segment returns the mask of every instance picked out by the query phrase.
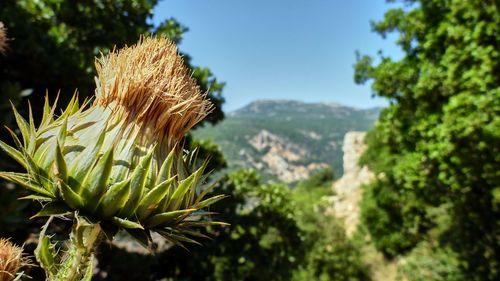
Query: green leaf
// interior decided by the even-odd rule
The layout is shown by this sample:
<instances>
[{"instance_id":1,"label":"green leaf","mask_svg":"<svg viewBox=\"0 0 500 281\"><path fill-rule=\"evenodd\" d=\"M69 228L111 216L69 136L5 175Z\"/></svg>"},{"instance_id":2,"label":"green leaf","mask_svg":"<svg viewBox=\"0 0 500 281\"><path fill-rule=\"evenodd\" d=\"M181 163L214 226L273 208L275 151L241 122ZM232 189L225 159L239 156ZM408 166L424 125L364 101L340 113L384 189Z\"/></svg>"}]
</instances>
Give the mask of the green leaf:
<instances>
[{"instance_id":1,"label":"green leaf","mask_svg":"<svg viewBox=\"0 0 500 281\"><path fill-rule=\"evenodd\" d=\"M149 153L142 158L137 166L134 170L131 177L131 193L129 199L124 207L119 214L120 214L120 217L128 217L132 215L136 210L140 201L142 198L144 190L147 174L152 161L153 152L153 148Z\"/></svg>"},{"instance_id":2,"label":"green leaf","mask_svg":"<svg viewBox=\"0 0 500 281\"><path fill-rule=\"evenodd\" d=\"M197 231L194 231L186 229L177 230L177 232L184 235L185 236L189 235L190 236L201 238L207 239L211 240L212 238L208 236Z\"/></svg>"},{"instance_id":3,"label":"green leaf","mask_svg":"<svg viewBox=\"0 0 500 281\"><path fill-rule=\"evenodd\" d=\"M48 273L49 278L57 273L57 267L58 263L57 259L57 255L54 251L54 246L50 242L50 237L45 235L46 230L52 219L52 216L46 223L43 227L41 232L39 236L39 241L37 246L34 252L37 260L42 268Z\"/></svg>"},{"instance_id":4,"label":"green leaf","mask_svg":"<svg viewBox=\"0 0 500 281\"><path fill-rule=\"evenodd\" d=\"M173 235L168 232L159 230L160 231L157 231L160 235L169 241L177 246L178 246L189 252L189 250L178 240L173 238L172 236Z\"/></svg>"},{"instance_id":5,"label":"green leaf","mask_svg":"<svg viewBox=\"0 0 500 281\"><path fill-rule=\"evenodd\" d=\"M13 159L20 164L25 168L27 167L27 165L22 153L18 150L8 145L2 141L0 141L0 148L8 155Z\"/></svg>"},{"instance_id":6,"label":"green leaf","mask_svg":"<svg viewBox=\"0 0 500 281\"><path fill-rule=\"evenodd\" d=\"M108 184L113 163L113 147L111 147L98 161L96 165L91 172L88 177L82 185L82 189L81 193L86 202L86 206L90 212L94 211L98 204L100 197L106 192L106 188Z\"/></svg>"},{"instance_id":7,"label":"green leaf","mask_svg":"<svg viewBox=\"0 0 500 281\"><path fill-rule=\"evenodd\" d=\"M79 103L77 94L75 93L72 97L66 108L62 114L60 115L58 119L66 119L70 116L78 111L79 107Z\"/></svg>"},{"instance_id":8,"label":"green leaf","mask_svg":"<svg viewBox=\"0 0 500 281\"><path fill-rule=\"evenodd\" d=\"M185 228L194 227L199 227L218 226L230 226L230 224L224 222L214 221L183 221L178 224L179 227L187 227Z\"/></svg>"},{"instance_id":9,"label":"green leaf","mask_svg":"<svg viewBox=\"0 0 500 281\"><path fill-rule=\"evenodd\" d=\"M27 151L31 156L34 152L36 147L36 130L34 122L33 114L31 104L28 100L29 112L29 141L27 147Z\"/></svg>"},{"instance_id":10,"label":"green leaf","mask_svg":"<svg viewBox=\"0 0 500 281\"><path fill-rule=\"evenodd\" d=\"M170 240L174 239L181 242L191 243L194 244L202 246L201 245L201 244L195 240L194 240L183 235L179 235L171 233L167 235L170 237Z\"/></svg>"},{"instance_id":11,"label":"green leaf","mask_svg":"<svg viewBox=\"0 0 500 281\"><path fill-rule=\"evenodd\" d=\"M153 216L146 221L146 226L150 228L155 227L159 225L167 225L178 220L178 218L188 215L197 210L195 209L186 209L184 210L179 210L158 214Z\"/></svg>"},{"instance_id":12,"label":"green leaf","mask_svg":"<svg viewBox=\"0 0 500 281\"><path fill-rule=\"evenodd\" d=\"M55 198L55 194L52 193L33 181L29 175L21 173L7 172L0 172L0 178L7 180L20 185L25 188L34 192L53 198Z\"/></svg>"},{"instance_id":13,"label":"green leaf","mask_svg":"<svg viewBox=\"0 0 500 281\"><path fill-rule=\"evenodd\" d=\"M53 120L59 97L59 92L56 96L56 97L52 106L50 106L48 98L48 93L47 95L46 93L42 119L39 129L43 128L49 125ZM42 134L42 131L38 132Z\"/></svg>"},{"instance_id":14,"label":"green leaf","mask_svg":"<svg viewBox=\"0 0 500 281\"><path fill-rule=\"evenodd\" d=\"M12 131L9 127L5 127L6 130L8 131L12 138L14 142L14 143L18 149L18 150L22 152L24 148L23 144L21 142L14 131Z\"/></svg>"},{"instance_id":15,"label":"green leaf","mask_svg":"<svg viewBox=\"0 0 500 281\"><path fill-rule=\"evenodd\" d=\"M90 172L92 167L99 157L99 153L103 144L105 138L106 132L105 128L103 128L94 146L90 146L86 148L72 161L73 163L69 169L69 175L71 175L71 178L69 178L69 184L79 188L75 188L75 191L80 194L82 187L81 185Z\"/></svg>"},{"instance_id":16,"label":"green leaf","mask_svg":"<svg viewBox=\"0 0 500 281\"><path fill-rule=\"evenodd\" d=\"M59 190L62 197L67 205L71 208L76 210L84 206L86 202L85 203L81 196L71 189L65 182L60 181L56 184Z\"/></svg>"},{"instance_id":17,"label":"green leaf","mask_svg":"<svg viewBox=\"0 0 500 281\"><path fill-rule=\"evenodd\" d=\"M66 204L65 204L61 202L50 202L43 206L40 212L39 212L30 218L32 219L33 218L45 216L53 216L66 215L70 213L71 213L71 211Z\"/></svg>"},{"instance_id":18,"label":"green leaf","mask_svg":"<svg viewBox=\"0 0 500 281\"><path fill-rule=\"evenodd\" d=\"M192 174L189 177L182 181L179 185L175 190L170 199L170 201L167 205L167 210L175 210L179 208L182 202L183 198L188 192L191 188L195 188L195 184L196 184L195 180L198 176L196 172Z\"/></svg>"},{"instance_id":19,"label":"green leaf","mask_svg":"<svg viewBox=\"0 0 500 281\"><path fill-rule=\"evenodd\" d=\"M53 199L53 198L45 196L39 195L27 195L29 196L20 197L19 200L29 200L46 201L52 201Z\"/></svg>"},{"instance_id":20,"label":"green leaf","mask_svg":"<svg viewBox=\"0 0 500 281\"><path fill-rule=\"evenodd\" d=\"M213 204L225 198L230 197L226 195L217 195L202 201L192 206L198 209L201 209Z\"/></svg>"},{"instance_id":21,"label":"green leaf","mask_svg":"<svg viewBox=\"0 0 500 281\"><path fill-rule=\"evenodd\" d=\"M142 225L136 222L131 221L126 219L124 219L117 217L113 217L112 219L113 223L126 229L144 229Z\"/></svg>"},{"instance_id":22,"label":"green leaf","mask_svg":"<svg viewBox=\"0 0 500 281\"><path fill-rule=\"evenodd\" d=\"M114 216L120 209L124 207L129 197L130 193L130 179L117 183L111 186L103 196L99 204L98 209L99 212L102 217L107 218Z\"/></svg>"},{"instance_id":23,"label":"green leaf","mask_svg":"<svg viewBox=\"0 0 500 281\"><path fill-rule=\"evenodd\" d=\"M66 137L67 133L67 126L68 120L69 119L65 118L59 130L59 132L57 138L57 142L60 144L64 144L65 142Z\"/></svg>"},{"instance_id":24,"label":"green leaf","mask_svg":"<svg viewBox=\"0 0 500 281\"><path fill-rule=\"evenodd\" d=\"M159 175L155 184L157 185L165 181L170 178L171 178L171 174L172 166L176 148L175 148L170 151L170 152L164 162L163 162L158 175Z\"/></svg>"},{"instance_id":25,"label":"green leaf","mask_svg":"<svg viewBox=\"0 0 500 281\"><path fill-rule=\"evenodd\" d=\"M48 94L46 94L44 100L44 104L43 108L42 119L40 125L40 127L44 127L52 120L52 116L50 115L51 111L51 110L48 98Z\"/></svg>"},{"instance_id":26,"label":"green leaf","mask_svg":"<svg viewBox=\"0 0 500 281\"><path fill-rule=\"evenodd\" d=\"M59 141L56 141L55 166L56 170L54 174L60 179L67 183L68 180L68 175L67 166Z\"/></svg>"},{"instance_id":27,"label":"green leaf","mask_svg":"<svg viewBox=\"0 0 500 281\"><path fill-rule=\"evenodd\" d=\"M140 202L137 211L137 215L141 220L150 215L158 206L161 201L169 192L172 187L172 183L175 177L173 177L164 181L148 192L143 198Z\"/></svg>"},{"instance_id":28,"label":"green leaf","mask_svg":"<svg viewBox=\"0 0 500 281\"><path fill-rule=\"evenodd\" d=\"M11 101L11 106L14 113L16 122L21 133L23 140L23 144L26 146L28 142L29 138L29 126L25 119L20 115L12 102Z\"/></svg>"}]
</instances>

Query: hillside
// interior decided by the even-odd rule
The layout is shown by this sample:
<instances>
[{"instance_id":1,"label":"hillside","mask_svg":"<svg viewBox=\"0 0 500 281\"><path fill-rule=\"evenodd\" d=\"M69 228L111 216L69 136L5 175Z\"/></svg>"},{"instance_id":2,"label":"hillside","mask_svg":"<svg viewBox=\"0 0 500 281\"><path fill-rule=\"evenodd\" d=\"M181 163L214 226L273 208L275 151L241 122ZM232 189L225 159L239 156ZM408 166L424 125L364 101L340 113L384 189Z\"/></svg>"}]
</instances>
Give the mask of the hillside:
<instances>
[{"instance_id":1,"label":"hillside","mask_svg":"<svg viewBox=\"0 0 500 281\"><path fill-rule=\"evenodd\" d=\"M363 110L332 103L304 103L296 101L279 100L256 101L236 111L227 114L226 119L216 126L208 126L195 130L194 137L204 139L210 139L219 145L224 153L230 168L252 167L258 170L269 179L277 179L287 182L291 182L305 178L313 171L329 165L333 168L336 176L340 176L342 172L342 146L345 133L349 131L364 131L370 128L378 116L380 109L376 108Z\"/></svg>"}]
</instances>

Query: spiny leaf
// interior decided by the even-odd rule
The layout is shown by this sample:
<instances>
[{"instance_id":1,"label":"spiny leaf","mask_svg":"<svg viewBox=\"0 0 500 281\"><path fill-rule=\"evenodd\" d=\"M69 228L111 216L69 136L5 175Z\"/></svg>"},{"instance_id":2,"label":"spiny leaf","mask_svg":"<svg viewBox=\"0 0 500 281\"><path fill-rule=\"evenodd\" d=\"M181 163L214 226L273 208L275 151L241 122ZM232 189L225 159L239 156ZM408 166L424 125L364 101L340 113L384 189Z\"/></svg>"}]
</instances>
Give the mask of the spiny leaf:
<instances>
[{"instance_id":1,"label":"spiny leaf","mask_svg":"<svg viewBox=\"0 0 500 281\"><path fill-rule=\"evenodd\" d=\"M217 195L202 201L194 205L195 208L200 209L204 208L221 200L230 196L225 195Z\"/></svg>"},{"instance_id":2,"label":"spiny leaf","mask_svg":"<svg viewBox=\"0 0 500 281\"><path fill-rule=\"evenodd\" d=\"M197 242L197 241L182 235L173 234L169 234L169 237L170 235L171 239L174 239L178 241L200 245L201 247L201 243Z\"/></svg>"},{"instance_id":3,"label":"spiny leaf","mask_svg":"<svg viewBox=\"0 0 500 281\"><path fill-rule=\"evenodd\" d=\"M36 130L34 122L33 114L31 104L28 100L29 114L29 141L27 146L27 150L30 155L32 155L34 152L36 148Z\"/></svg>"},{"instance_id":4,"label":"spiny leaf","mask_svg":"<svg viewBox=\"0 0 500 281\"><path fill-rule=\"evenodd\" d=\"M99 155L99 152L103 144L106 132L104 127L99 136L97 141L94 147L90 146L84 149L73 161L73 163L69 169L69 174L73 176L69 180L69 182L72 186L79 187L76 189L77 193L81 193L81 184L85 179L90 172L93 165L97 160Z\"/></svg>"},{"instance_id":5,"label":"spiny leaf","mask_svg":"<svg viewBox=\"0 0 500 281\"><path fill-rule=\"evenodd\" d=\"M39 195L27 195L29 196L20 197L19 200L29 200L46 201L52 201L53 199L53 198L45 196Z\"/></svg>"},{"instance_id":6,"label":"spiny leaf","mask_svg":"<svg viewBox=\"0 0 500 281\"><path fill-rule=\"evenodd\" d=\"M197 231L195 231L184 229L178 230L176 231L185 236L189 235L190 236L202 238L206 239L211 240L212 238L208 236Z\"/></svg>"},{"instance_id":7,"label":"spiny leaf","mask_svg":"<svg viewBox=\"0 0 500 281\"><path fill-rule=\"evenodd\" d=\"M67 119L70 115L76 113L74 112L78 111L79 106L78 103L78 97L76 93L72 96L72 97L66 108L59 117L58 120L63 119Z\"/></svg>"},{"instance_id":8,"label":"spiny leaf","mask_svg":"<svg viewBox=\"0 0 500 281\"><path fill-rule=\"evenodd\" d=\"M62 120L64 121L63 122L60 128L57 138L58 143L63 144L64 144L66 138L67 132L68 119L66 118Z\"/></svg>"},{"instance_id":9,"label":"spiny leaf","mask_svg":"<svg viewBox=\"0 0 500 281\"><path fill-rule=\"evenodd\" d=\"M178 209L181 205L182 201L183 198L190 189L195 187L196 182L195 181L196 177L198 176L196 172L195 172L188 177L179 184L179 185L172 195L168 204L167 210L174 210Z\"/></svg>"},{"instance_id":10,"label":"spiny leaf","mask_svg":"<svg viewBox=\"0 0 500 281\"><path fill-rule=\"evenodd\" d=\"M110 176L111 171L113 163L113 147L111 147L98 161L96 165L92 171L86 179L82 186L82 194L86 201L89 211L93 211L97 206L99 199L106 190Z\"/></svg>"},{"instance_id":11,"label":"spiny leaf","mask_svg":"<svg viewBox=\"0 0 500 281\"><path fill-rule=\"evenodd\" d=\"M60 181L56 184L60 192L62 197L67 205L71 208L74 209L78 209L84 206L85 203L82 197L70 188L65 182Z\"/></svg>"},{"instance_id":12,"label":"spiny leaf","mask_svg":"<svg viewBox=\"0 0 500 281\"><path fill-rule=\"evenodd\" d=\"M126 229L144 229L142 225L136 222L131 221L126 219L124 219L117 217L113 217L112 219L113 223Z\"/></svg>"},{"instance_id":13,"label":"spiny leaf","mask_svg":"<svg viewBox=\"0 0 500 281\"><path fill-rule=\"evenodd\" d=\"M223 226L230 226L230 224L224 222L214 221L183 221L178 224L179 227L187 227L185 228L194 227L199 227L216 226L214 225Z\"/></svg>"},{"instance_id":14,"label":"spiny leaf","mask_svg":"<svg viewBox=\"0 0 500 281\"><path fill-rule=\"evenodd\" d=\"M128 217L132 215L136 210L141 199L143 195L146 178L148 171L152 161L153 149L149 153L142 158L137 166L134 170L131 177L131 193L129 199L120 213L120 217Z\"/></svg>"},{"instance_id":15,"label":"spiny leaf","mask_svg":"<svg viewBox=\"0 0 500 281\"><path fill-rule=\"evenodd\" d=\"M53 120L59 97L59 91L52 106L50 106L48 98L48 94L46 93L44 106L42 120L39 129L39 134L40 134L44 131L40 129L47 127Z\"/></svg>"},{"instance_id":16,"label":"spiny leaf","mask_svg":"<svg viewBox=\"0 0 500 281\"><path fill-rule=\"evenodd\" d=\"M148 192L143 198L140 202L137 212L139 219L143 219L151 214L157 207L160 202L167 194L172 187L172 183L175 177L173 177L164 181Z\"/></svg>"},{"instance_id":17,"label":"spiny leaf","mask_svg":"<svg viewBox=\"0 0 500 281\"><path fill-rule=\"evenodd\" d=\"M171 237L170 233L163 231L158 231L159 234L167 240L176 245L177 246L178 246L189 252L189 251L180 241L175 239Z\"/></svg>"},{"instance_id":18,"label":"spiny leaf","mask_svg":"<svg viewBox=\"0 0 500 281\"><path fill-rule=\"evenodd\" d=\"M0 178L7 180L20 185L25 188L34 192L53 198L55 198L55 195L49 191L45 189L38 184L33 182L33 181L29 175L23 173L5 172L0 172Z\"/></svg>"},{"instance_id":19,"label":"spiny leaf","mask_svg":"<svg viewBox=\"0 0 500 281\"><path fill-rule=\"evenodd\" d=\"M56 143L55 162L54 162L56 170L54 174L60 179L66 182L68 181L68 177L67 166L59 141L56 141Z\"/></svg>"},{"instance_id":20,"label":"spiny leaf","mask_svg":"<svg viewBox=\"0 0 500 281\"><path fill-rule=\"evenodd\" d=\"M27 167L26 161L25 160L21 152L14 148L8 145L2 141L0 139L0 148L8 155L13 159L20 164L25 168Z\"/></svg>"},{"instance_id":21,"label":"spiny leaf","mask_svg":"<svg viewBox=\"0 0 500 281\"><path fill-rule=\"evenodd\" d=\"M43 227L41 232L39 236L39 241L37 246L34 252L37 260L40 264L43 269L49 274L48 278L57 273L57 267L58 263L56 259L57 257L56 253L53 251L53 247L50 242L50 237L46 236L45 233L48 226L52 220L51 216Z\"/></svg>"},{"instance_id":22,"label":"spiny leaf","mask_svg":"<svg viewBox=\"0 0 500 281\"><path fill-rule=\"evenodd\" d=\"M197 210L195 209L186 209L184 210L179 210L168 212L166 212L159 214L153 216L146 221L146 226L151 228L160 225L164 225L170 223L171 223L176 220L180 217L191 214L193 212Z\"/></svg>"},{"instance_id":23,"label":"spiny leaf","mask_svg":"<svg viewBox=\"0 0 500 281\"><path fill-rule=\"evenodd\" d=\"M163 162L159 172L156 184L158 185L159 183L163 182L171 177L171 173L173 161L175 153L174 153L176 148L175 148L171 150L164 162Z\"/></svg>"},{"instance_id":24,"label":"spiny leaf","mask_svg":"<svg viewBox=\"0 0 500 281\"><path fill-rule=\"evenodd\" d=\"M27 145L29 138L29 126L25 119L20 115L12 102L11 101L11 106L14 113L16 122L21 133L23 140L24 145Z\"/></svg>"},{"instance_id":25,"label":"spiny leaf","mask_svg":"<svg viewBox=\"0 0 500 281\"><path fill-rule=\"evenodd\" d=\"M117 183L111 186L103 196L99 204L98 209L101 216L105 218L111 217L115 215L126 203L129 197L130 193L130 179Z\"/></svg>"},{"instance_id":26,"label":"spiny leaf","mask_svg":"<svg viewBox=\"0 0 500 281\"><path fill-rule=\"evenodd\" d=\"M205 188L203 190L198 196L194 203L195 205L199 203L199 202L203 200L203 199L208 193L212 191L217 184L217 181L216 181L209 185Z\"/></svg>"},{"instance_id":27,"label":"spiny leaf","mask_svg":"<svg viewBox=\"0 0 500 281\"><path fill-rule=\"evenodd\" d=\"M12 138L14 142L14 143L19 151L23 151L24 146L23 145L17 136L15 132L10 129L10 128L5 126L5 129L8 131Z\"/></svg>"},{"instance_id":28,"label":"spiny leaf","mask_svg":"<svg viewBox=\"0 0 500 281\"><path fill-rule=\"evenodd\" d=\"M50 114L50 110L51 110L48 98L48 94L46 93L44 100L44 104L43 108L42 119L40 125L40 127L44 127L46 124L46 123L50 122L49 118L51 118Z\"/></svg>"},{"instance_id":29,"label":"spiny leaf","mask_svg":"<svg viewBox=\"0 0 500 281\"><path fill-rule=\"evenodd\" d=\"M52 216L65 215L70 213L71 211L66 204L65 204L61 202L50 202L43 206L41 210L38 213L31 217L32 218L40 217L45 216Z\"/></svg>"}]
</instances>

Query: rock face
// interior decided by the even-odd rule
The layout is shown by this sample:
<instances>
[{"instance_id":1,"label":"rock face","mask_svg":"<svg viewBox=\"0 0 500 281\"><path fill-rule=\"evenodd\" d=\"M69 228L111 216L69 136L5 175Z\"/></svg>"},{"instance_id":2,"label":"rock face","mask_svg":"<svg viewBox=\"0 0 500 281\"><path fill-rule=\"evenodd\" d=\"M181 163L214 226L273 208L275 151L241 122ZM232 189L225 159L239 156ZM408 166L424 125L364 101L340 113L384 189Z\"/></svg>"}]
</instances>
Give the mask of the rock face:
<instances>
[{"instance_id":1,"label":"rock face","mask_svg":"<svg viewBox=\"0 0 500 281\"><path fill-rule=\"evenodd\" d=\"M329 166L325 163L319 163L299 164L299 161L307 158L310 153L305 149L289 141L266 130L262 130L250 139L249 144L255 149L264 154L259 161L264 162L273 175L276 175L279 180L289 183L307 178L311 172Z\"/></svg>"},{"instance_id":2,"label":"rock face","mask_svg":"<svg viewBox=\"0 0 500 281\"><path fill-rule=\"evenodd\" d=\"M345 227L347 235L350 236L355 230L359 222L359 202L362 196L362 191L361 186L370 182L374 177L373 173L366 167L360 167L358 164L359 159L365 149L364 138L366 133L362 132L347 132L344 137L343 153L344 151L343 161L344 173L342 177L333 184L333 189L336 195L330 198L331 207L328 212L345 221Z\"/></svg>"}]
</instances>

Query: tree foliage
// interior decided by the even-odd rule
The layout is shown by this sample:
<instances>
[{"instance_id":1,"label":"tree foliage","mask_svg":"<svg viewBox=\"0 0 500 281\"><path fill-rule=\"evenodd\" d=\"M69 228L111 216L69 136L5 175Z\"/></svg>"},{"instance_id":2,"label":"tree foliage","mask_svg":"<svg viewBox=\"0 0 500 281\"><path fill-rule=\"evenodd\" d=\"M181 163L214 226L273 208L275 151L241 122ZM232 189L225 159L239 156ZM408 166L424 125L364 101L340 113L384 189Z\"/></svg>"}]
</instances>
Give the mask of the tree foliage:
<instances>
[{"instance_id":1,"label":"tree foliage","mask_svg":"<svg viewBox=\"0 0 500 281\"><path fill-rule=\"evenodd\" d=\"M373 23L373 30L383 36L390 32L399 32L398 44L406 54L398 61L382 54L377 63L369 56L360 57L356 66L355 80L360 84L372 80L373 94L389 99L391 105L385 109L375 127L367 137L368 149L362 160L379 175L377 180L368 187L363 203L362 214L377 247L390 256L398 255L413 248L419 241L434 239L451 248L457 255L467 280L498 280L500 276L500 220L500 48L500 3L492 0L454 1L426 0L402 1L409 6L389 10L380 22Z\"/></svg>"},{"instance_id":2,"label":"tree foliage","mask_svg":"<svg viewBox=\"0 0 500 281\"><path fill-rule=\"evenodd\" d=\"M5 114L0 117L0 124L12 127L13 116L10 112L10 101L15 104L23 104L18 108L27 109L24 98L29 96L35 119L41 116L44 96L48 94L51 101L59 94L59 104L65 106L77 89L81 98L92 96L95 88L94 79L95 74L94 59L102 53L106 53L115 47L134 44L140 37L154 34L167 37L178 43L182 40L182 34L188 30L174 19L168 19L157 26L152 25L152 12L158 1L154 0L72 1L48 0L43 1L27 0L4 0L0 6L0 19L7 28L8 45L4 54L0 54L0 108ZM205 119L210 123L216 123L224 118L221 106L224 101L222 94L224 83L219 82L208 68L191 66L189 56L184 54L185 62L194 71L193 75L204 92L208 92L208 96L215 105L215 110ZM27 218L34 214L30 204L16 203L0 206L0 213L10 213L0 219L0 235L14 238L19 244L23 242L30 230L25 227L11 228L12 219ZM18 189L5 189L2 181L0 190L1 198L15 198L20 197ZM14 163L8 162L2 154L0 164L10 170L16 170ZM219 154L211 163L215 165L224 164ZM215 150L212 145L202 151Z\"/></svg>"},{"instance_id":3,"label":"tree foliage","mask_svg":"<svg viewBox=\"0 0 500 281\"><path fill-rule=\"evenodd\" d=\"M48 0L44 1L24 0L7 0L2 2L0 17L8 29L9 46L5 55L0 57L0 89L16 85L22 89L33 89L31 99L35 110L42 105L41 101L46 92L53 97L60 91L63 101L69 99L77 89L82 97L92 96L95 88L94 79L95 73L94 58L101 53L106 53L115 47L134 44L141 36L152 34L163 35L179 43L186 28L173 19L168 19L157 26L152 25L152 12L158 1L154 0L72 1ZM221 106L224 100L221 95L224 84L219 82L208 68L190 66L189 56L185 56L186 63L195 70L193 76L197 79L202 91L208 91L210 98L216 106L208 120L212 123L220 121L223 117Z\"/></svg>"}]
</instances>

